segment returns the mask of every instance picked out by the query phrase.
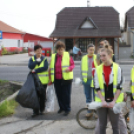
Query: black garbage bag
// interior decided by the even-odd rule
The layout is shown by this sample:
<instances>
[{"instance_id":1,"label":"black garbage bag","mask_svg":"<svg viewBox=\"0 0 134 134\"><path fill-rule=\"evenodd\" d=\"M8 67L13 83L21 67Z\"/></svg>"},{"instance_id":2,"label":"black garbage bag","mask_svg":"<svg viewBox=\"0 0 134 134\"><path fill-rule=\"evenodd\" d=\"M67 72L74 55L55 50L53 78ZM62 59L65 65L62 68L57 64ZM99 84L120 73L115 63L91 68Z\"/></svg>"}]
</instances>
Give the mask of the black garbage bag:
<instances>
[{"instance_id":1,"label":"black garbage bag","mask_svg":"<svg viewBox=\"0 0 134 134\"><path fill-rule=\"evenodd\" d=\"M35 73L33 73L34 81L36 90L39 94L43 94L44 90L44 88L37 74Z\"/></svg>"},{"instance_id":2,"label":"black garbage bag","mask_svg":"<svg viewBox=\"0 0 134 134\"><path fill-rule=\"evenodd\" d=\"M22 106L26 108L39 109L40 105L39 107L39 102L36 89L35 87L34 78L32 73L29 73L27 77L27 80L26 81L20 90L16 98L16 101Z\"/></svg>"}]
</instances>

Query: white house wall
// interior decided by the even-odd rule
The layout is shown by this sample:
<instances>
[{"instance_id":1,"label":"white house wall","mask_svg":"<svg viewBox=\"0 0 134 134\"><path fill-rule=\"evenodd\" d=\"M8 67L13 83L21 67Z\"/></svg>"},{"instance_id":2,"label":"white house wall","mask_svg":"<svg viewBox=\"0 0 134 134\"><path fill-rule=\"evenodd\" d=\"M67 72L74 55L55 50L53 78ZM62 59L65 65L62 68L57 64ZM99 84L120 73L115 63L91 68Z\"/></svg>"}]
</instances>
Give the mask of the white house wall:
<instances>
[{"instance_id":1,"label":"white house wall","mask_svg":"<svg viewBox=\"0 0 134 134\"><path fill-rule=\"evenodd\" d=\"M7 47L19 47L18 44L18 40L14 39L2 39L2 44L1 42L2 46ZM23 40L20 40L20 47L23 47Z\"/></svg>"},{"instance_id":2,"label":"white house wall","mask_svg":"<svg viewBox=\"0 0 134 134\"><path fill-rule=\"evenodd\" d=\"M53 49L53 42L49 41L43 41L45 42L40 41L40 45L41 44L43 48L49 48Z\"/></svg>"}]
</instances>

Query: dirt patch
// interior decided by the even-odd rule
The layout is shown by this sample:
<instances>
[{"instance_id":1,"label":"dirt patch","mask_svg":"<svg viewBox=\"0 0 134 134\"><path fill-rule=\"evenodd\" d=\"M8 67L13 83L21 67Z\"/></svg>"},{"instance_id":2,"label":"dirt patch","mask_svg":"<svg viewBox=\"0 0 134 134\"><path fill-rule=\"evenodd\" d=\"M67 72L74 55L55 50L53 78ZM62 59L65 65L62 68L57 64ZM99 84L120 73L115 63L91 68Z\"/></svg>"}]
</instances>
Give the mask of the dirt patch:
<instances>
[{"instance_id":1,"label":"dirt patch","mask_svg":"<svg viewBox=\"0 0 134 134\"><path fill-rule=\"evenodd\" d=\"M14 93L21 88L21 86L12 84L8 81L6 81L0 80L0 102L6 99L6 98Z\"/></svg>"}]
</instances>

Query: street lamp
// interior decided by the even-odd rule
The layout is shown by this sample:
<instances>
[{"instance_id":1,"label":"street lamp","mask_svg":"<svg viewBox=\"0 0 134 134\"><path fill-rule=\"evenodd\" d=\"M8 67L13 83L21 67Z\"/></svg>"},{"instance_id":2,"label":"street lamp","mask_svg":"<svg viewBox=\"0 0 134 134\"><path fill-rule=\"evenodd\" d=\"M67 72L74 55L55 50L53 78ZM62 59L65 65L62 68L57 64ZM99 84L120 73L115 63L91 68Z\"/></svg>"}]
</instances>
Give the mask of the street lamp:
<instances>
[{"instance_id":1,"label":"street lamp","mask_svg":"<svg viewBox=\"0 0 134 134\"><path fill-rule=\"evenodd\" d=\"M134 56L134 32L130 29L132 28L128 27L128 32L131 32L133 35L133 58ZM133 26L133 28L134 28L134 27Z\"/></svg>"}]
</instances>

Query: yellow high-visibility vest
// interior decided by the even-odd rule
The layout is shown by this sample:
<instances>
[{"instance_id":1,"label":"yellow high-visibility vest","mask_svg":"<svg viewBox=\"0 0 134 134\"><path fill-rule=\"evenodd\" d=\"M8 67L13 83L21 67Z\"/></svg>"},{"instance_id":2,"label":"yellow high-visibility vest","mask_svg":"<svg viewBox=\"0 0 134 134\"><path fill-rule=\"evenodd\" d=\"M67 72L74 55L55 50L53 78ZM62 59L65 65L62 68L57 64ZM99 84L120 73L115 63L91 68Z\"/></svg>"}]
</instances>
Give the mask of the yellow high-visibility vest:
<instances>
[{"instance_id":1,"label":"yellow high-visibility vest","mask_svg":"<svg viewBox=\"0 0 134 134\"><path fill-rule=\"evenodd\" d=\"M99 84L101 91L102 96L105 98L105 91L104 87L103 74L103 64L102 64L96 68L98 80L99 82ZM113 62L113 74L114 72L113 81L113 93L115 96L117 89L117 82L118 68L118 64L117 64ZM121 93L116 101L116 103L122 102L124 98L124 94L122 93ZM101 102L101 100L98 95L99 94L95 94L95 101L100 102Z\"/></svg>"},{"instance_id":2,"label":"yellow high-visibility vest","mask_svg":"<svg viewBox=\"0 0 134 134\"><path fill-rule=\"evenodd\" d=\"M37 73L38 76L42 84L48 84L49 81L48 70L40 73ZM46 59L45 57L42 62L41 62L39 66L37 64L34 69L38 69L39 68L44 67L44 62ZM34 56L32 58L33 61L35 61Z\"/></svg>"},{"instance_id":3,"label":"yellow high-visibility vest","mask_svg":"<svg viewBox=\"0 0 134 134\"><path fill-rule=\"evenodd\" d=\"M82 78L85 83L87 82L88 68L88 55L85 55L84 57L83 55L81 67L82 74ZM93 58L93 59L95 67L97 67L98 66L96 60L97 57L94 53ZM93 80L92 82L91 86L93 84Z\"/></svg>"},{"instance_id":4,"label":"yellow high-visibility vest","mask_svg":"<svg viewBox=\"0 0 134 134\"><path fill-rule=\"evenodd\" d=\"M131 71L131 83L132 81L131 86L131 91L133 99L134 99L134 66Z\"/></svg>"},{"instance_id":5,"label":"yellow high-visibility vest","mask_svg":"<svg viewBox=\"0 0 134 134\"><path fill-rule=\"evenodd\" d=\"M64 80L69 80L73 79L73 71L67 72L64 71L70 66L70 56L68 52L64 52L63 55L61 63L62 71L62 76ZM55 69L55 62L56 54L52 54L52 56L50 66L51 72L50 70L51 74L51 81L54 82L54 75L55 71L54 73Z\"/></svg>"}]
</instances>

